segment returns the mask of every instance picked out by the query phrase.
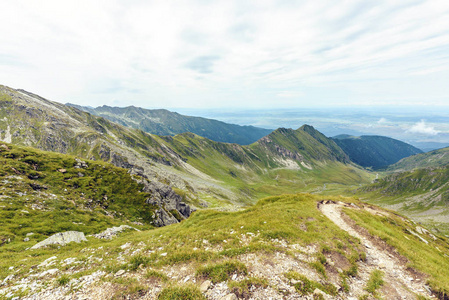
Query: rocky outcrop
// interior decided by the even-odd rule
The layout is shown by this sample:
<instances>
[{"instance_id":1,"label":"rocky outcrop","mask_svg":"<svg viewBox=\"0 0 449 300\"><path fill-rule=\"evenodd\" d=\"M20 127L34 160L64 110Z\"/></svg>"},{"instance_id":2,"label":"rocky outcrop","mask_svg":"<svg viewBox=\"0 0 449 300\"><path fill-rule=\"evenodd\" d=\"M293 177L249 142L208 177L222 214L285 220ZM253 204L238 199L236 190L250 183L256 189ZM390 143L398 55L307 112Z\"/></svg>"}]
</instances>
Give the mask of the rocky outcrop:
<instances>
[{"instance_id":1,"label":"rocky outcrop","mask_svg":"<svg viewBox=\"0 0 449 300\"><path fill-rule=\"evenodd\" d=\"M179 222L172 214L168 212L162 207L162 208L156 210L152 217L153 217L153 224L156 226L160 227L169 225L174 224Z\"/></svg>"},{"instance_id":2,"label":"rocky outcrop","mask_svg":"<svg viewBox=\"0 0 449 300\"><path fill-rule=\"evenodd\" d=\"M176 223L190 216L191 212L191 207L182 201L182 197L175 193L171 187L162 183L154 181L148 181L143 179L139 182L144 185L144 192L151 193L152 197L147 200L146 203L158 207L153 217L154 221L152 222L157 226L164 226Z\"/></svg>"},{"instance_id":3,"label":"rocky outcrop","mask_svg":"<svg viewBox=\"0 0 449 300\"><path fill-rule=\"evenodd\" d=\"M94 237L101 239L111 239L116 236L117 236L117 234L128 229L130 229L139 231L139 230L133 227L126 225L122 225L118 227L116 227L108 228L102 232L101 232L97 234L93 234Z\"/></svg>"},{"instance_id":4,"label":"rocky outcrop","mask_svg":"<svg viewBox=\"0 0 449 300\"><path fill-rule=\"evenodd\" d=\"M297 161L302 161L304 160L302 155L296 152L293 152L277 144L271 140L269 136L267 136L259 140L259 143L270 149L276 153L278 155L286 158L290 158Z\"/></svg>"},{"instance_id":5,"label":"rocky outcrop","mask_svg":"<svg viewBox=\"0 0 449 300\"><path fill-rule=\"evenodd\" d=\"M58 244L63 246L71 242L74 242L79 243L85 241L87 241L83 232L72 231L69 231L65 232L57 233L42 241L31 247L31 249L36 249L44 247L53 244Z\"/></svg>"}]
</instances>

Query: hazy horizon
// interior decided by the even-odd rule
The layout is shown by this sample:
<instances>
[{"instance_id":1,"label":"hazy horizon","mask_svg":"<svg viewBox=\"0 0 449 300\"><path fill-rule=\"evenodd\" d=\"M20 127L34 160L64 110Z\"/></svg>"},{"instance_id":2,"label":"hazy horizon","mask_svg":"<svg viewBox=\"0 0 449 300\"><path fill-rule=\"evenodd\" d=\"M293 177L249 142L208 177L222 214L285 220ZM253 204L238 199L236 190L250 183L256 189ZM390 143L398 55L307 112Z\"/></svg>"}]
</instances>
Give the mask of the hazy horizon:
<instances>
[{"instance_id":1,"label":"hazy horizon","mask_svg":"<svg viewBox=\"0 0 449 300\"><path fill-rule=\"evenodd\" d=\"M418 109L414 107L362 107L327 107L323 108L277 109L231 109L185 109L181 108L168 110L185 115L213 119L232 124L249 125L273 130L282 127L296 129L305 124L311 125L329 137L344 134L357 136L364 135L377 135L391 137L411 144L424 151L428 151L449 146L449 112L443 110L427 108L423 109Z\"/></svg>"}]
</instances>

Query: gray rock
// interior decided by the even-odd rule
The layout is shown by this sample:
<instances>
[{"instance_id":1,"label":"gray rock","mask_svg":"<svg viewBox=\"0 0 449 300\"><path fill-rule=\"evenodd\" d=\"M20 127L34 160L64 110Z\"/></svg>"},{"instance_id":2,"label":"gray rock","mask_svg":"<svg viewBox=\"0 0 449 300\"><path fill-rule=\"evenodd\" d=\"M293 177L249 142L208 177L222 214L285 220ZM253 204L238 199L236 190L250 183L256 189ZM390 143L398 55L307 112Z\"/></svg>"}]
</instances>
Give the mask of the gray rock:
<instances>
[{"instance_id":1,"label":"gray rock","mask_svg":"<svg viewBox=\"0 0 449 300\"><path fill-rule=\"evenodd\" d=\"M126 225L122 225L118 227L116 227L108 228L104 231L100 233L92 235L94 236L94 237L102 239L111 239L116 236L117 236L117 234L127 229L131 229L139 231L139 230L133 227Z\"/></svg>"},{"instance_id":2,"label":"gray rock","mask_svg":"<svg viewBox=\"0 0 449 300\"><path fill-rule=\"evenodd\" d=\"M145 202L148 204L157 206L160 208L155 212L154 219L154 224L157 226L164 226L176 223L180 221L170 212L177 211L177 217L183 219L187 218L191 215L191 210L190 206L182 202L182 197L175 193L171 187L162 183L154 181L150 182L144 179L138 182L144 184L144 192L151 193L152 197Z\"/></svg>"},{"instance_id":3,"label":"gray rock","mask_svg":"<svg viewBox=\"0 0 449 300\"><path fill-rule=\"evenodd\" d=\"M80 160L82 159L76 158L75 157L76 163L74 166L76 168L88 168L88 164L84 161Z\"/></svg>"},{"instance_id":4,"label":"gray rock","mask_svg":"<svg viewBox=\"0 0 449 300\"><path fill-rule=\"evenodd\" d=\"M68 232L57 233L42 241L31 247L31 249L36 249L47 246L53 244L66 245L67 243L74 242L79 243L83 241L87 241L83 232L72 231L68 231Z\"/></svg>"},{"instance_id":5,"label":"gray rock","mask_svg":"<svg viewBox=\"0 0 449 300\"><path fill-rule=\"evenodd\" d=\"M43 272L38 275L39 277L43 277L47 275L54 275L59 272L59 269L55 268L54 269L50 269Z\"/></svg>"},{"instance_id":6,"label":"gray rock","mask_svg":"<svg viewBox=\"0 0 449 300\"><path fill-rule=\"evenodd\" d=\"M23 238L25 239L22 241L27 242L31 239L29 237L25 237L27 238Z\"/></svg>"},{"instance_id":7,"label":"gray rock","mask_svg":"<svg viewBox=\"0 0 449 300\"><path fill-rule=\"evenodd\" d=\"M118 271L113 275L116 277L122 276L126 271L124 270L120 270Z\"/></svg>"},{"instance_id":8,"label":"gray rock","mask_svg":"<svg viewBox=\"0 0 449 300\"><path fill-rule=\"evenodd\" d=\"M153 220L154 225L159 227L166 226L172 224L178 223L178 221L172 214L165 211L166 210L162 208L157 210L156 210L154 215L153 216L154 222Z\"/></svg>"},{"instance_id":9,"label":"gray rock","mask_svg":"<svg viewBox=\"0 0 449 300\"><path fill-rule=\"evenodd\" d=\"M211 281L209 280L207 280L203 282L200 286L200 290L203 294L204 293L208 290L211 285Z\"/></svg>"},{"instance_id":10,"label":"gray rock","mask_svg":"<svg viewBox=\"0 0 449 300\"><path fill-rule=\"evenodd\" d=\"M237 296L235 294L231 293L232 294L229 294L221 298L221 300L238 300Z\"/></svg>"}]
</instances>

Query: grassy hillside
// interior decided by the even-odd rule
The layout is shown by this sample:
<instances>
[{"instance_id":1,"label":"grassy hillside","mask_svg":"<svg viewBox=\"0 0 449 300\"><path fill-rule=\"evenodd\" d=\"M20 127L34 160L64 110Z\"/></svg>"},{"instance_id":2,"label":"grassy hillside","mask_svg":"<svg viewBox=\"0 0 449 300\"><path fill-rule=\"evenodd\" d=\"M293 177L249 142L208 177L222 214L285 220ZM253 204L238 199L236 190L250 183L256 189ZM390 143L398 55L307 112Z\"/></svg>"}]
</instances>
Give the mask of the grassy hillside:
<instances>
[{"instance_id":1,"label":"grassy hillside","mask_svg":"<svg viewBox=\"0 0 449 300\"><path fill-rule=\"evenodd\" d=\"M403 159L387 168L387 172L372 184L362 188L357 193L366 201L380 205L384 207L396 210L429 227L435 232L441 232L445 234L449 234L449 193L448 189L449 173L449 148L444 148L425 153L419 154Z\"/></svg>"},{"instance_id":2,"label":"grassy hillside","mask_svg":"<svg viewBox=\"0 0 449 300\"><path fill-rule=\"evenodd\" d=\"M325 293L328 297L344 299L350 296L363 297L387 297L392 295L392 282L374 284L373 275L383 277L382 266L375 274L370 271L371 257L367 257L365 246L322 214L318 207L319 201L328 200L348 205L345 213L355 220L358 225L377 236L396 249L390 255L400 258L415 278L424 278L433 290L443 295L449 291L449 280L444 271L449 267L447 257L443 254L449 251L447 240L439 237L425 245L419 238L407 232L415 230L414 225L407 220L371 206L365 206L355 199L339 197L323 197L306 194L299 194L265 198L250 208L236 212L219 212L211 210L198 211L190 218L178 224L146 231L125 233L113 240L100 240L88 236L88 241L81 244L71 244L60 249L53 247L36 250L24 250L28 245L17 239L6 248L0 246L0 281L9 278L1 289L13 296L32 293L42 297L46 295L95 295L110 299L150 297L161 299L179 299L183 294L189 299L219 298L221 289L229 290L242 298L255 297L312 296L320 300L318 293ZM202 292L198 289L207 280L211 281L209 288ZM21 282L29 282L24 286L20 286ZM422 277L421 272L429 275Z\"/></svg>"},{"instance_id":3,"label":"grassy hillside","mask_svg":"<svg viewBox=\"0 0 449 300\"><path fill-rule=\"evenodd\" d=\"M344 135L340 135L333 138L333 139L349 157L354 162L364 167L375 168L381 168L395 163L403 158L422 153L422 151L409 144L391 138L380 136L360 136L360 137Z\"/></svg>"},{"instance_id":4,"label":"grassy hillside","mask_svg":"<svg viewBox=\"0 0 449 300\"><path fill-rule=\"evenodd\" d=\"M214 141L240 144L245 145L252 143L273 131L252 126L242 126L205 118L188 116L183 115L163 109L155 109L151 110L132 106L126 107L110 107L105 105L100 107L93 108L80 106L71 104L66 104L72 106L95 115L103 117L119 124L133 128L139 129L145 132L158 135L174 135L189 132L205 137Z\"/></svg>"},{"instance_id":5,"label":"grassy hillside","mask_svg":"<svg viewBox=\"0 0 449 300\"><path fill-rule=\"evenodd\" d=\"M301 191L316 191L324 186L338 188L358 185L363 182L369 182L372 176L364 170L350 163L348 158L337 145L309 126L309 132L304 131L305 125L297 130L280 128L259 141L248 146L244 146L214 142L193 134L183 134L172 137L159 137L165 142L189 164L201 172L220 182L222 185L230 187L236 193L242 195L242 202L251 203L254 198L285 193L295 193ZM314 136L318 136L322 140L317 140Z\"/></svg>"},{"instance_id":6,"label":"grassy hillside","mask_svg":"<svg viewBox=\"0 0 449 300\"><path fill-rule=\"evenodd\" d=\"M378 180L374 183L360 189L359 194L367 201L392 209L394 209L424 224L435 232L441 232L449 235L449 165L440 167L416 169L411 171L398 172L388 175Z\"/></svg>"},{"instance_id":7,"label":"grassy hillside","mask_svg":"<svg viewBox=\"0 0 449 300\"><path fill-rule=\"evenodd\" d=\"M41 151L35 149L0 143L0 245L17 240L23 240L26 233L31 231L35 233L30 240L34 241L60 231L78 230L87 233L95 233L117 224L136 222L143 223L148 227L153 220L153 214L157 207L146 203L147 199L151 198L152 194L142 191L144 186L133 179L142 179L128 174L126 169L118 168L104 162L84 161L72 156Z\"/></svg>"},{"instance_id":8,"label":"grassy hillside","mask_svg":"<svg viewBox=\"0 0 449 300\"><path fill-rule=\"evenodd\" d=\"M449 147L443 148L405 158L395 164L388 167L387 171L405 171L414 169L419 168L433 167L437 167L444 166L449 164Z\"/></svg>"}]
</instances>

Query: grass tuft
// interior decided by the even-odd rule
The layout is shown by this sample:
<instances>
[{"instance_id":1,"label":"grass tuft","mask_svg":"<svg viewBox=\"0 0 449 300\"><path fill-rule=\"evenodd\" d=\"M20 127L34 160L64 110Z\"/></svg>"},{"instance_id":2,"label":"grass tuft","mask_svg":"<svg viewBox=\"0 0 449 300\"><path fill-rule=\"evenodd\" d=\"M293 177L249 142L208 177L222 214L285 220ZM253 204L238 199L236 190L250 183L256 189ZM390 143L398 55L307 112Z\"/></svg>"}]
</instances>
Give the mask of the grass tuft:
<instances>
[{"instance_id":1,"label":"grass tuft","mask_svg":"<svg viewBox=\"0 0 449 300\"><path fill-rule=\"evenodd\" d=\"M165 282L169 281L169 277L164 274L160 272L155 270L150 269L145 273L145 277L148 279L152 279L160 281Z\"/></svg>"},{"instance_id":2,"label":"grass tuft","mask_svg":"<svg viewBox=\"0 0 449 300\"><path fill-rule=\"evenodd\" d=\"M243 275L247 275L248 272L246 267L243 263L236 261L226 261L226 262L215 264L208 265L198 268L196 275L197 277L210 279L214 283L220 282L224 281L229 280L230 276L234 274Z\"/></svg>"},{"instance_id":3,"label":"grass tuft","mask_svg":"<svg viewBox=\"0 0 449 300\"><path fill-rule=\"evenodd\" d=\"M141 255L136 255L130 258L129 269L133 271L135 271L141 267L145 267L150 263L151 259L148 257Z\"/></svg>"},{"instance_id":4,"label":"grass tuft","mask_svg":"<svg viewBox=\"0 0 449 300\"><path fill-rule=\"evenodd\" d=\"M57 285L61 286L65 286L66 285L70 282L71 278L66 274L63 275L56 279L56 281Z\"/></svg>"},{"instance_id":5,"label":"grass tuft","mask_svg":"<svg viewBox=\"0 0 449 300\"><path fill-rule=\"evenodd\" d=\"M197 286L193 285L186 285L182 286L171 286L164 288L158 296L158 300L206 300L205 296L203 295Z\"/></svg>"},{"instance_id":6,"label":"grass tuft","mask_svg":"<svg viewBox=\"0 0 449 300\"><path fill-rule=\"evenodd\" d=\"M377 296L377 291L384 283L383 278L384 274L383 272L378 270L374 270L370 275L369 279L365 288L365 290L374 296Z\"/></svg>"},{"instance_id":7,"label":"grass tuft","mask_svg":"<svg viewBox=\"0 0 449 300\"><path fill-rule=\"evenodd\" d=\"M253 287L261 287L265 288L268 287L268 282L267 280L263 278L254 277L250 277L238 282L236 281L232 281L228 283L228 286L235 295L240 299L248 299L250 296L250 288Z\"/></svg>"}]
</instances>

